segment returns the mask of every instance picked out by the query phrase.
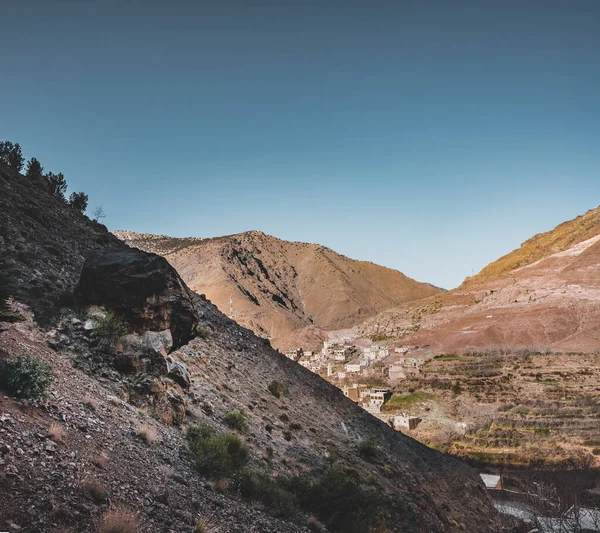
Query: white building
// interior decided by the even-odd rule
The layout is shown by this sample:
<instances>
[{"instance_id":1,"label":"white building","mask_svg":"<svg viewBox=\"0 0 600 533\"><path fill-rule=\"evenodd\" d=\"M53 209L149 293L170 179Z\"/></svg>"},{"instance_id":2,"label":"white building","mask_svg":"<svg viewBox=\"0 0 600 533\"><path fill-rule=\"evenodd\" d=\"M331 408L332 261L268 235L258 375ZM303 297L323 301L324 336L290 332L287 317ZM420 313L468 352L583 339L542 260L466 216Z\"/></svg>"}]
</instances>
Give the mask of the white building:
<instances>
[{"instance_id":1,"label":"white building","mask_svg":"<svg viewBox=\"0 0 600 533\"><path fill-rule=\"evenodd\" d=\"M362 369L360 363L349 363L344 366L346 372L351 373L360 372Z\"/></svg>"}]
</instances>

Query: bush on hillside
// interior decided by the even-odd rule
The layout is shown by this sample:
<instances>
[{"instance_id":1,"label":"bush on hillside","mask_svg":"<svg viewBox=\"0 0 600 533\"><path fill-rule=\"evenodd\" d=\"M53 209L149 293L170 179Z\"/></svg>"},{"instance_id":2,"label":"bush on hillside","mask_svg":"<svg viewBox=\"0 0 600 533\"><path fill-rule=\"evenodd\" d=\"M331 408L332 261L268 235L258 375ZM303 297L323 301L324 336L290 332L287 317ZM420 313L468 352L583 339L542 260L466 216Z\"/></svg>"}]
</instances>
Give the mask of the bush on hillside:
<instances>
[{"instance_id":1,"label":"bush on hillside","mask_svg":"<svg viewBox=\"0 0 600 533\"><path fill-rule=\"evenodd\" d=\"M28 162L26 168L26 177L33 179L41 178L43 175L43 168L40 163L36 158L32 157Z\"/></svg>"},{"instance_id":2,"label":"bush on hillside","mask_svg":"<svg viewBox=\"0 0 600 533\"><path fill-rule=\"evenodd\" d=\"M21 148L18 143L13 144L11 141L4 141L0 143L0 161L8 166L12 170L18 172L22 170L24 161Z\"/></svg>"},{"instance_id":3,"label":"bush on hillside","mask_svg":"<svg viewBox=\"0 0 600 533\"><path fill-rule=\"evenodd\" d=\"M399 500L363 486L363 481L356 470L348 467L332 467L321 477L310 474L289 477L283 476L271 477L264 474L244 471L235 477L234 487L242 497L261 502L271 514L292 518L301 510L324 522L330 532L367 533L373 531L389 531L389 517L393 517L393 511L408 513L409 509L398 509L401 504Z\"/></svg>"},{"instance_id":4,"label":"bush on hillside","mask_svg":"<svg viewBox=\"0 0 600 533\"><path fill-rule=\"evenodd\" d=\"M69 204L75 209L81 213L84 213L87 208L88 202L88 195L83 192L75 192L70 195L69 200Z\"/></svg>"},{"instance_id":5,"label":"bush on hillside","mask_svg":"<svg viewBox=\"0 0 600 533\"><path fill-rule=\"evenodd\" d=\"M93 324L94 328L93 331L95 335L101 339L110 343L112 342L125 333L127 329L127 324L123 319L112 312L107 312L105 315L94 318Z\"/></svg>"},{"instance_id":6,"label":"bush on hillside","mask_svg":"<svg viewBox=\"0 0 600 533\"><path fill-rule=\"evenodd\" d=\"M248 427L248 418L246 414L240 409L234 409L229 411L224 415L223 419L226 425L231 428L240 431L245 431Z\"/></svg>"},{"instance_id":7,"label":"bush on hillside","mask_svg":"<svg viewBox=\"0 0 600 533\"><path fill-rule=\"evenodd\" d=\"M15 358L5 360L0 363L0 387L9 394L18 398L22 398L34 401L40 401L47 397L48 390L54 378L53 377L50 364L27 355L23 355Z\"/></svg>"},{"instance_id":8,"label":"bush on hillside","mask_svg":"<svg viewBox=\"0 0 600 533\"><path fill-rule=\"evenodd\" d=\"M360 456L365 460L369 461L373 461L377 458L378 452L377 444L375 440L368 438L364 439L361 439L358 444L358 451Z\"/></svg>"},{"instance_id":9,"label":"bush on hillside","mask_svg":"<svg viewBox=\"0 0 600 533\"><path fill-rule=\"evenodd\" d=\"M268 389L269 391L274 397L279 398L283 395L284 391L284 385L280 382L276 380L274 380L268 385Z\"/></svg>"},{"instance_id":10,"label":"bush on hillside","mask_svg":"<svg viewBox=\"0 0 600 533\"><path fill-rule=\"evenodd\" d=\"M67 181L62 173L55 174L51 172L47 172L46 176L51 194L55 195L63 201L66 201Z\"/></svg>"},{"instance_id":11,"label":"bush on hillside","mask_svg":"<svg viewBox=\"0 0 600 533\"><path fill-rule=\"evenodd\" d=\"M241 496L247 499L261 502L272 515L276 516L289 518L299 512L299 503L296 497L279 478L272 478L266 474L243 471L235 479L235 487Z\"/></svg>"},{"instance_id":12,"label":"bush on hillside","mask_svg":"<svg viewBox=\"0 0 600 533\"><path fill-rule=\"evenodd\" d=\"M238 436L233 434L218 434L211 427L204 425L196 425L190 427L187 434L188 444L191 451L195 458L196 467L200 473L212 478L226 477L241 469L248 462L249 456L248 448Z\"/></svg>"}]
</instances>

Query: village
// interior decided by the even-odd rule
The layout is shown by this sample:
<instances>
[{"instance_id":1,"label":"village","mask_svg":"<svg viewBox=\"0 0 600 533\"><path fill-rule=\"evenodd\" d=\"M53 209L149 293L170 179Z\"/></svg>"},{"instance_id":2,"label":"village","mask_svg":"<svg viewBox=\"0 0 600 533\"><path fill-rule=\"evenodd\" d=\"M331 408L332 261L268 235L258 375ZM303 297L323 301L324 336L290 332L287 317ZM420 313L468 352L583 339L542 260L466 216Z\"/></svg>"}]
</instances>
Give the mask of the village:
<instances>
[{"instance_id":1,"label":"village","mask_svg":"<svg viewBox=\"0 0 600 533\"><path fill-rule=\"evenodd\" d=\"M399 381L419 374L421 365L425 364L425 359L410 354L419 350L416 346L389 347L384 345L373 344L369 346L361 346L357 344L325 341L320 351L306 351L301 348L286 350L285 356L337 386L345 395L367 411L390 424L396 430L411 430L416 428L422 419L403 413L396 413L390 416L382 412L382 408L392 395L393 386Z\"/></svg>"}]
</instances>

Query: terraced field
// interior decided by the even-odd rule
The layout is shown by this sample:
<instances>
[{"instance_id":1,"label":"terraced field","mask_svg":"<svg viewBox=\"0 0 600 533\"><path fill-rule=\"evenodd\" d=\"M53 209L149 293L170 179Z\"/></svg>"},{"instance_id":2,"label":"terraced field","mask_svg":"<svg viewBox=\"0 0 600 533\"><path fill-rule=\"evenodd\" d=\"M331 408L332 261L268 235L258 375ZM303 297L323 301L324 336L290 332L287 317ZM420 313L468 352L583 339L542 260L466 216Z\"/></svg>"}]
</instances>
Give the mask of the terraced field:
<instances>
[{"instance_id":1,"label":"terraced field","mask_svg":"<svg viewBox=\"0 0 600 533\"><path fill-rule=\"evenodd\" d=\"M424 420L410 435L430 445L456 455L488 463L517 465L582 463L600 465L600 354L565 353L546 351L488 349L488 350L438 356L425 364L420 375L402 382L397 386L391 399L383 408L387 415L401 410L420 417Z\"/></svg>"}]
</instances>

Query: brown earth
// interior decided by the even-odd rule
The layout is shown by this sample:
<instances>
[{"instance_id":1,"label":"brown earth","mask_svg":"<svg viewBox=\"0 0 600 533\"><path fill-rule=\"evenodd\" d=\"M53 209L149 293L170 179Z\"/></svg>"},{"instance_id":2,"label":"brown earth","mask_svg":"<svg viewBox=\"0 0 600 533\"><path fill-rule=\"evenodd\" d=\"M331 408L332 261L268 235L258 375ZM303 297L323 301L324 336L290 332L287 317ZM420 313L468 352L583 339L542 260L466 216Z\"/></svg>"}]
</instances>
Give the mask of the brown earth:
<instances>
[{"instance_id":1,"label":"brown earth","mask_svg":"<svg viewBox=\"0 0 600 533\"><path fill-rule=\"evenodd\" d=\"M587 211L584 215L579 216L572 220L562 223L550 231L536 235L526 241L517 249L489 264L473 277L467 277L463 283L462 287L466 287L472 284L479 284L495 280L514 270L533 263L556 253L570 249L577 244L592 238L600 233L600 207Z\"/></svg>"},{"instance_id":2,"label":"brown earth","mask_svg":"<svg viewBox=\"0 0 600 533\"><path fill-rule=\"evenodd\" d=\"M476 278L456 289L403 307L386 311L365 322L358 330L364 335L380 335L395 344L420 345L423 355L455 352L469 347L502 346L514 347L544 345L567 351L594 351L600 348L600 236L594 236L567 249L512 271L495 280L478 282Z\"/></svg>"},{"instance_id":3,"label":"brown earth","mask_svg":"<svg viewBox=\"0 0 600 533\"><path fill-rule=\"evenodd\" d=\"M297 331L312 326L325 330L334 330L351 327L385 309L442 292L429 284L418 282L397 271L368 262L352 260L320 245L284 241L257 231L251 231L230 236L210 239L181 239L116 230L115 234L130 246L162 255L173 265L192 290L205 294L222 312L229 314L231 296L233 300L233 312L235 321L270 339L273 344L281 348L310 344L314 339L314 330L308 329L305 336Z\"/></svg>"}]
</instances>

